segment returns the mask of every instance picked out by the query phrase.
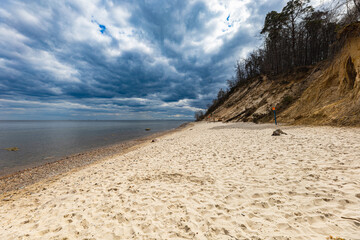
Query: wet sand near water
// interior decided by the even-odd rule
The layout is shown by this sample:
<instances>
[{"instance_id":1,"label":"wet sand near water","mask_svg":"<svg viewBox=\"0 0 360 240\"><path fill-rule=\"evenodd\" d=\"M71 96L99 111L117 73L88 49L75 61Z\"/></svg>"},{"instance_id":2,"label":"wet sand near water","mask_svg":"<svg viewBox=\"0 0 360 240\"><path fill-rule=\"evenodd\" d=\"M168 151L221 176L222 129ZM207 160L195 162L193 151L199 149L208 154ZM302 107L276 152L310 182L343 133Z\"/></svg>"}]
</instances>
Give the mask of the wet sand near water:
<instances>
[{"instance_id":1,"label":"wet sand near water","mask_svg":"<svg viewBox=\"0 0 360 240\"><path fill-rule=\"evenodd\" d=\"M287 127L281 128L289 135L271 136L273 128L248 129L221 123L199 123L181 130L158 138L128 152L65 174L58 178L51 178L17 191L3 195L0 202L0 236L4 239L185 239L325 239L330 236L359 240L360 224L360 128L310 127Z\"/></svg>"},{"instance_id":2,"label":"wet sand near water","mask_svg":"<svg viewBox=\"0 0 360 240\"><path fill-rule=\"evenodd\" d=\"M29 168L6 175L0 175L0 194L15 190L20 189L40 181L44 179L52 177L53 178L70 171L75 170L88 165L105 159L110 158L131 150L158 137L180 130L188 125L193 123L185 123L175 129L162 132L155 133L148 136L111 145L99 148L64 157L62 159L37 166Z\"/></svg>"}]
</instances>

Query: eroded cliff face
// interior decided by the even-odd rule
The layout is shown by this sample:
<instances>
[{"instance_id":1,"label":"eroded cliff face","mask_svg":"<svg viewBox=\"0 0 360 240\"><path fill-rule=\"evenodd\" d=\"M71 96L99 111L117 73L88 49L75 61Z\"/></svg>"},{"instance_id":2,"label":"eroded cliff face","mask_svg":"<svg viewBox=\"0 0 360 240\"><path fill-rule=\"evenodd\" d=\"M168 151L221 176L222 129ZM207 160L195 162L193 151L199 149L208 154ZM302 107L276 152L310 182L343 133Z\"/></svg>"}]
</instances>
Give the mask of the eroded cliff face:
<instances>
[{"instance_id":1,"label":"eroded cliff face","mask_svg":"<svg viewBox=\"0 0 360 240\"><path fill-rule=\"evenodd\" d=\"M360 37L348 39L344 47L336 57L322 70L320 75L316 78L302 94L298 100L282 113L280 120L301 124L340 125L353 125L360 126L360 79L359 75L360 67Z\"/></svg>"},{"instance_id":2,"label":"eroded cliff face","mask_svg":"<svg viewBox=\"0 0 360 240\"><path fill-rule=\"evenodd\" d=\"M292 73L277 77L273 79L269 79L265 76L261 76L250 84L234 91L225 102L212 113L211 118L226 121L242 121L265 122L272 121L272 113L271 109L274 105L277 110L278 120L285 123L298 124L332 125L345 126L360 126L360 24L358 23L349 26L342 31L340 38L344 43L342 48L333 59L321 63L314 67L297 69Z\"/></svg>"}]
</instances>

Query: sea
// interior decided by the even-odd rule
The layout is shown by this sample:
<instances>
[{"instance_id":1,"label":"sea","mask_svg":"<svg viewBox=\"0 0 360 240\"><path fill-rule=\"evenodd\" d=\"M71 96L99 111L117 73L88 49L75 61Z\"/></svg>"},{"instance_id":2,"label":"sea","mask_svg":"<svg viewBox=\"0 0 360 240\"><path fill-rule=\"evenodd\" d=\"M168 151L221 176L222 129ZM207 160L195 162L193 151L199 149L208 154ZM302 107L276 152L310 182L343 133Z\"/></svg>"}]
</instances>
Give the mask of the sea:
<instances>
[{"instance_id":1,"label":"sea","mask_svg":"<svg viewBox=\"0 0 360 240\"><path fill-rule=\"evenodd\" d=\"M67 156L135 139L147 136L151 134L173 129L189 121L183 120L141 120L101 121L95 120L93 121L0 121L0 176L10 174L17 171L55 161ZM16 148L20 149L17 151L8 151L7 148Z\"/></svg>"}]
</instances>

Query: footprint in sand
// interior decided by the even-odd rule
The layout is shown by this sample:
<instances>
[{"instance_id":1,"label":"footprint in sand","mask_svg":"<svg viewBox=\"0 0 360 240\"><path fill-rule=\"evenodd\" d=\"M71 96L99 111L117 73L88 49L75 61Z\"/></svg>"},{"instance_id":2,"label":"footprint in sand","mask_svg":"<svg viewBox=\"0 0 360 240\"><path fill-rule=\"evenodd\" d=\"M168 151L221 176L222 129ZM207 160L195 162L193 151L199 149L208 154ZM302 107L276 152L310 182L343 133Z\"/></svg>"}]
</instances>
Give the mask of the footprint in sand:
<instances>
[{"instance_id":1,"label":"footprint in sand","mask_svg":"<svg viewBox=\"0 0 360 240\"><path fill-rule=\"evenodd\" d=\"M84 229L88 229L89 227L89 222L85 219L83 219L80 223L80 224Z\"/></svg>"},{"instance_id":2,"label":"footprint in sand","mask_svg":"<svg viewBox=\"0 0 360 240\"><path fill-rule=\"evenodd\" d=\"M263 197L263 195L258 193L256 193L252 195L252 198L259 198Z\"/></svg>"}]
</instances>

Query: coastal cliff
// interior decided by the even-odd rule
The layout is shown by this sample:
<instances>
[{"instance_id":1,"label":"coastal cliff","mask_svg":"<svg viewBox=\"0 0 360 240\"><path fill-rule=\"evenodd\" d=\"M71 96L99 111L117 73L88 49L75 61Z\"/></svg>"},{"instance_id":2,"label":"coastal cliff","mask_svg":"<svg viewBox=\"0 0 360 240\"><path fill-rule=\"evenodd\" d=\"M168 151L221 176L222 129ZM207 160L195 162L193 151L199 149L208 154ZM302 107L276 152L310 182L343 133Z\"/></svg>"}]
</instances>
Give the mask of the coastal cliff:
<instances>
[{"instance_id":1,"label":"coastal cliff","mask_svg":"<svg viewBox=\"0 0 360 240\"><path fill-rule=\"evenodd\" d=\"M275 76L271 76L262 75L257 77L252 81L233 90L227 97L224 102L213 111L206 114L205 119L209 120L236 121L268 122L273 121L273 116L272 107L276 107L276 111L279 121L283 123L298 124L325 125L348 126L360 126L360 79L359 75L360 67L360 23L355 23L345 27L339 32L336 44L342 46L333 57L319 63L314 66L299 67L288 73Z\"/></svg>"}]
</instances>

